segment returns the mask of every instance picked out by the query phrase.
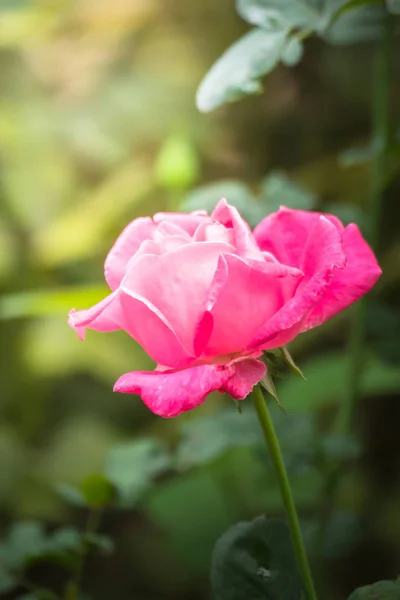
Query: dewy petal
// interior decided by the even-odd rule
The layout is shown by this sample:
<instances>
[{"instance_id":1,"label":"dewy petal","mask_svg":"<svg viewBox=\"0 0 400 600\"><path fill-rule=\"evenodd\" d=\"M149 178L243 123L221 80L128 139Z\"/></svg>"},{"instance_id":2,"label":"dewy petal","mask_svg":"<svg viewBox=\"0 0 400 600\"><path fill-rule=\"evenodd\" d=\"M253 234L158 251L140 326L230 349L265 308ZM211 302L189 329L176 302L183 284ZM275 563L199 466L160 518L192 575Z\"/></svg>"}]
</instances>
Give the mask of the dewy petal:
<instances>
[{"instance_id":1,"label":"dewy petal","mask_svg":"<svg viewBox=\"0 0 400 600\"><path fill-rule=\"evenodd\" d=\"M230 393L234 399L243 399L249 394L254 386L265 375L266 369L264 364L253 358L249 358L224 365L201 365L177 371L132 372L124 375L117 381L114 387L114 391L125 393L138 394L151 411L163 417L173 417L193 409L203 403L210 392L215 391Z\"/></svg>"},{"instance_id":2,"label":"dewy petal","mask_svg":"<svg viewBox=\"0 0 400 600\"><path fill-rule=\"evenodd\" d=\"M170 222L178 226L185 231L192 237L198 226L205 220L210 221L210 217L208 217L206 211L199 210L191 213L158 213L154 215L153 220L155 223Z\"/></svg>"},{"instance_id":3,"label":"dewy petal","mask_svg":"<svg viewBox=\"0 0 400 600\"><path fill-rule=\"evenodd\" d=\"M140 217L131 222L122 232L111 249L106 258L104 266L104 270L105 278L111 290L115 290L119 285L125 273L126 268L129 261L139 248L143 241L151 238L155 229L155 225L150 217Z\"/></svg>"},{"instance_id":4,"label":"dewy petal","mask_svg":"<svg viewBox=\"0 0 400 600\"><path fill-rule=\"evenodd\" d=\"M240 256L263 261L264 259L256 242L249 226L246 221L244 221L236 208L228 204L225 199L220 199L211 216L215 220L224 225L225 227L233 229L236 250Z\"/></svg>"},{"instance_id":5,"label":"dewy petal","mask_svg":"<svg viewBox=\"0 0 400 600\"><path fill-rule=\"evenodd\" d=\"M188 244L169 253L158 256L147 255L131 262L121 287L126 293L146 298L166 319L182 344L190 353L194 353L194 342L200 318L203 311L208 292L217 266L219 257L222 252L234 252L234 248L228 244L220 242L199 242ZM153 337L150 331L149 335Z\"/></svg>"},{"instance_id":6,"label":"dewy petal","mask_svg":"<svg viewBox=\"0 0 400 600\"><path fill-rule=\"evenodd\" d=\"M138 342L154 361L170 368L182 368L194 362L194 359L178 338L171 325L165 317L148 299L135 294L121 286L120 292L121 320L122 328Z\"/></svg>"},{"instance_id":7,"label":"dewy petal","mask_svg":"<svg viewBox=\"0 0 400 600\"><path fill-rule=\"evenodd\" d=\"M319 325L356 301L371 289L377 281L382 273L373 252L362 236L356 224L349 224L343 232L343 247L347 260L345 268L334 270L332 282L321 300L308 316L304 326L305 330Z\"/></svg>"},{"instance_id":8,"label":"dewy petal","mask_svg":"<svg viewBox=\"0 0 400 600\"><path fill-rule=\"evenodd\" d=\"M120 318L120 308L118 294L118 290L109 295L97 304L88 309L77 311L73 308L69 314L68 323L77 333L80 339L84 340L86 329L88 328L103 332L108 332L117 330L121 328L119 324Z\"/></svg>"},{"instance_id":9,"label":"dewy petal","mask_svg":"<svg viewBox=\"0 0 400 600\"><path fill-rule=\"evenodd\" d=\"M211 314L213 321L213 330L204 351L204 356L211 356L229 354L239 352L245 348L267 320L279 310L288 298L292 297L302 273L289 267L270 262L265 264L258 261L245 261L238 256L230 255L222 255L220 260L216 274L207 299L205 312Z\"/></svg>"}]
</instances>

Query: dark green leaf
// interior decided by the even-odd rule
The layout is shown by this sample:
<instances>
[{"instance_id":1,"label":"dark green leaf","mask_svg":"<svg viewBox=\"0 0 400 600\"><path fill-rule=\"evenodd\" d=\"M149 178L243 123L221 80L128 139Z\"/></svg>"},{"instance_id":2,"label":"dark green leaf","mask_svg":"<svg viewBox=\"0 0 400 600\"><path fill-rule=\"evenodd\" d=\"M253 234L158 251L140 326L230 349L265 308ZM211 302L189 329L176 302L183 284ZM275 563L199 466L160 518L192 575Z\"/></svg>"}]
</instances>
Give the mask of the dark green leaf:
<instances>
[{"instance_id":1,"label":"dark green leaf","mask_svg":"<svg viewBox=\"0 0 400 600\"><path fill-rule=\"evenodd\" d=\"M105 469L106 476L116 486L120 506L126 508L134 506L137 502L141 501L144 495L150 488L155 478L169 470L172 464L172 460L164 445L156 439L145 439L137 441L119 445L112 448L107 458Z\"/></svg>"},{"instance_id":2,"label":"dark green leaf","mask_svg":"<svg viewBox=\"0 0 400 600\"><path fill-rule=\"evenodd\" d=\"M278 387L278 391L288 413L307 411L331 404L338 404L346 397L348 386L348 378L350 374L350 362L348 356L338 353L332 353L310 360L304 365L304 369L307 373L307 382L302 381L296 378L290 378L280 382ZM400 372L396 367L384 363L373 356L368 356L365 362L362 378L362 393L366 396L389 393L394 390L398 390L400 383Z\"/></svg>"},{"instance_id":3,"label":"dark green leaf","mask_svg":"<svg viewBox=\"0 0 400 600\"><path fill-rule=\"evenodd\" d=\"M217 542L212 556L211 579L212 587L216 600L299 600L301 596L301 584L293 554L288 530L285 524L279 521L269 521L262 516L257 518L250 522L240 522L227 531Z\"/></svg>"},{"instance_id":4,"label":"dark green leaf","mask_svg":"<svg viewBox=\"0 0 400 600\"><path fill-rule=\"evenodd\" d=\"M210 215L213 210L220 199L225 198L229 203L237 208L244 219L254 228L265 215L265 208L256 199L254 195L248 187L242 182L238 180L220 180L195 189L189 193L181 206L182 210L188 212L201 209L206 210Z\"/></svg>"},{"instance_id":5,"label":"dark green leaf","mask_svg":"<svg viewBox=\"0 0 400 600\"><path fill-rule=\"evenodd\" d=\"M328 28L323 37L329 42L335 44L344 45L380 39L383 31L383 21L385 13L384 7L375 3L371 4L364 3L362 6L353 8L345 12L333 22L333 24Z\"/></svg>"},{"instance_id":6,"label":"dark green leaf","mask_svg":"<svg viewBox=\"0 0 400 600\"><path fill-rule=\"evenodd\" d=\"M361 455L361 447L355 438L349 435L332 433L323 436L321 440L322 452L328 458L336 461L356 459Z\"/></svg>"},{"instance_id":7,"label":"dark green leaf","mask_svg":"<svg viewBox=\"0 0 400 600\"><path fill-rule=\"evenodd\" d=\"M182 438L177 450L177 465L180 470L209 463L216 459L231 448L241 446L251 446L261 442L261 434L258 422L254 412L249 405L249 410L245 410L242 415L231 409L222 410L217 414L194 420L184 424L182 431Z\"/></svg>"},{"instance_id":8,"label":"dark green leaf","mask_svg":"<svg viewBox=\"0 0 400 600\"><path fill-rule=\"evenodd\" d=\"M289 208L296 209L312 210L315 206L317 202L316 196L288 178L284 173L277 171L271 173L263 180L261 188L261 199L268 212L273 212L279 209L280 206L285 206Z\"/></svg>"},{"instance_id":9,"label":"dark green leaf","mask_svg":"<svg viewBox=\"0 0 400 600\"><path fill-rule=\"evenodd\" d=\"M82 538L89 546L98 552L102 554L107 555L111 554L114 550L114 544L113 540L109 537L104 535L96 534L84 534Z\"/></svg>"},{"instance_id":10,"label":"dark green leaf","mask_svg":"<svg viewBox=\"0 0 400 600\"><path fill-rule=\"evenodd\" d=\"M3 551L0 556L1 560L0 565L0 594L6 593L10 591L17 586L18 582L12 573L7 569L5 564L3 564Z\"/></svg>"},{"instance_id":11,"label":"dark green leaf","mask_svg":"<svg viewBox=\"0 0 400 600\"><path fill-rule=\"evenodd\" d=\"M284 28L305 28L313 30L319 29L325 21L324 14L319 11L319 2L315 0L236 0L237 11L241 16L251 24L260 26L265 28L272 29L279 27Z\"/></svg>"},{"instance_id":12,"label":"dark green leaf","mask_svg":"<svg viewBox=\"0 0 400 600\"><path fill-rule=\"evenodd\" d=\"M90 475L83 480L81 484L81 491L86 502L91 508L100 508L111 504L115 497L115 488L104 475Z\"/></svg>"},{"instance_id":13,"label":"dark green leaf","mask_svg":"<svg viewBox=\"0 0 400 600\"><path fill-rule=\"evenodd\" d=\"M197 93L197 107L204 112L208 112L225 103L234 101L246 95L258 93L262 91L260 79L269 72L278 64L285 46L287 30L281 30L267 31L263 29L253 29L227 50L217 61L205 77L200 86Z\"/></svg>"},{"instance_id":14,"label":"dark green leaf","mask_svg":"<svg viewBox=\"0 0 400 600\"><path fill-rule=\"evenodd\" d=\"M22 566L33 557L40 555L46 551L46 538L43 526L40 523L32 521L15 523L10 530L6 543L7 557L8 563L17 569Z\"/></svg>"},{"instance_id":15,"label":"dark green leaf","mask_svg":"<svg viewBox=\"0 0 400 600\"><path fill-rule=\"evenodd\" d=\"M398 600L400 597L400 578L395 581L380 581L373 584L356 589L349 597L348 600Z\"/></svg>"}]
</instances>

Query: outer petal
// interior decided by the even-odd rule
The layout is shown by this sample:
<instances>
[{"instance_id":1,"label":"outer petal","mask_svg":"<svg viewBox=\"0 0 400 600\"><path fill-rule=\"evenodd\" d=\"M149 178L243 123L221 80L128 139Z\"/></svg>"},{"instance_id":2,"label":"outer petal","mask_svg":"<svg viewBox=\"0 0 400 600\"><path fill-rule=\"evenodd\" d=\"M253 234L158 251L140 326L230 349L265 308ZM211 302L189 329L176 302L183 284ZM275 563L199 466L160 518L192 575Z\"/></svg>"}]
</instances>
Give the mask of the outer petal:
<instances>
[{"instance_id":1,"label":"outer petal","mask_svg":"<svg viewBox=\"0 0 400 600\"><path fill-rule=\"evenodd\" d=\"M178 226L192 236L199 225L204 221L210 221L210 217L208 217L206 211L199 210L191 213L158 213L154 215L153 219L155 223L170 222Z\"/></svg>"},{"instance_id":2,"label":"outer petal","mask_svg":"<svg viewBox=\"0 0 400 600\"><path fill-rule=\"evenodd\" d=\"M131 222L122 232L108 254L105 261L104 268L105 278L110 288L114 290L118 287L124 275L127 265L129 261L139 248L142 242L151 237L155 229L155 225L150 217L140 217Z\"/></svg>"},{"instance_id":3,"label":"outer petal","mask_svg":"<svg viewBox=\"0 0 400 600\"><path fill-rule=\"evenodd\" d=\"M289 267L273 263L261 263L257 261L245 261L238 256L230 255L220 256L220 262L206 306L206 313L211 314L214 324L210 339L204 351L204 356L212 356L230 354L242 351L249 343L266 321L274 315L293 294L302 273Z\"/></svg>"},{"instance_id":4,"label":"outer petal","mask_svg":"<svg viewBox=\"0 0 400 600\"><path fill-rule=\"evenodd\" d=\"M328 291L335 275L342 270L347 262L342 243L342 234L332 222L323 216L318 215L313 221L313 228L308 232L306 240L303 238L304 248L296 250L303 255L298 261L302 266L305 273L304 279L298 287L293 298L284 304L278 312L262 326L250 344L249 348L260 347L264 349L276 348L291 341L297 334L308 328L307 322L314 309ZM287 237L288 252L292 252L295 246L291 246ZM293 239L293 245L297 241Z\"/></svg>"},{"instance_id":5,"label":"outer petal","mask_svg":"<svg viewBox=\"0 0 400 600\"><path fill-rule=\"evenodd\" d=\"M254 230L254 236L261 250L272 253L279 261L285 264L299 268L306 272L304 263L305 251L311 233L322 216L332 223L340 234L344 230L341 222L334 215L322 215L321 213L289 209L285 207L281 207L278 211L267 216L258 224ZM321 237L319 242L323 244L323 237Z\"/></svg>"},{"instance_id":6,"label":"outer petal","mask_svg":"<svg viewBox=\"0 0 400 600\"><path fill-rule=\"evenodd\" d=\"M253 358L249 358L224 365L202 365L178 371L133 372L123 375L115 384L114 391L140 395L145 403L154 413L163 417L173 417L193 409L203 403L209 393L216 390L229 393L236 399L243 399L250 393L254 385L265 375L266 369L265 365Z\"/></svg>"},{"instance_id":7,"label":"outer petal","mask_svg":"<svg viewBox=\"0 0 400 600\"><path fill-rule=\"evenodd\" d=\"M78 311L72 309L69 314L68 324L76 331L80 339L83 340L85 336L86 328L88 328L103 332L108 332L117 330L122 328L119 324L121 311L118 295L118 291L115 291L100 302L89 309Z\"/></svg>"},{"instance_id":8,"label":"outer petal","mask_svg":"<svg viewBox=\"0 0 400 600\"><path fill-rule=\"evenodd\" d=\"M225 227L233 229L234 237L234 244L239 255L243 257L264 261L264 258L254 238L250 228L246 221L244 221L235 207L229 205L225 199L220 199L211 216L215 220L224 225Z\"/></svg>"},{"instance_id":9,"label":"outer petal","mask_svg":"<svg viewBox=\"0 0 400 600\"><path fill-rule=\"evenodd\" d=\"M303 329L308 329L319 325L340 311L352 304L370 290L377 281L382 273L373 252L362 236L356 224L351 224L343 231L343 246L347 261L345 268L335 270L331 284L321 300L309 315Z\"/></svg>"},{"instance_id":10,"label":"outer petal","mask_svg":"<svg viewBox=\"0 0 400 600\"><path fill-rule=\"evenodd\" d=\"M194 362L194 359L190 352L186 349L177 336L171 325L162 313L147 299L131 292L124 291L123 286L120 291L121 319L122 328L130 334L144 349L154 361L170 368L183 368Z\"/></svg>"},{"instance_id":11,"label":"outer petal","mask_svg":"<svg viewBox=\"0 0 400 600\"><path fill-rule=\"evenodd\" d=\"M188 244L171 252L159 256L149 255L142 256L137 260L131 261L126 275L121 285L121 289L131 296L145 298L164 316L179 339L192 355L195 351L195 337L198 333L198 324L203 310L207 295L217 267L219 257L222 252L233 252L234 248L228 244L220 242L205 242ZM154 335L149 328L148 334L154 341ZM159 360L163 364L173 365Z\"/></svg>"}]
</instances>

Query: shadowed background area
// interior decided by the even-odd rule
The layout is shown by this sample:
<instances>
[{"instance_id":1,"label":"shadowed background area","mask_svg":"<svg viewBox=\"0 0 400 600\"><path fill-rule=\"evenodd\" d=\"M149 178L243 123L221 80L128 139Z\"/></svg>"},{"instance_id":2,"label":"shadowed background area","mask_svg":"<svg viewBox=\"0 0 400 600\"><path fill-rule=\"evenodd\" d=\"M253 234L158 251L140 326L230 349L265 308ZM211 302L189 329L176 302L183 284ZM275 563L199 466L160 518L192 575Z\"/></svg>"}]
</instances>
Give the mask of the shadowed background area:
<instances>
[{"instance_id":1,"label":"shadowed background area","mask_svg":"<svg viewBox=\"0 0 400 600\"><path fill-rule=\"evenodd\" d=\"M195 95L202 78L223 51L250 28L236 14L233 0L190 2L171 0L0 0L0 8L0 508L0 556L29 552L21 573L11 577L0 561L0 597L13 600L30 590L24 578L63 593L76 547L74 535L86 527L89 514L99 516L98 534L84 569L81 599L210 600L209 571L214 542L234 522L264 514L282 515L280 498L249 401L240 416L230 399L214 393L200 409L168 421L153 416L138 397L112 393L113 384L123 372L153 367L141 348L124 333L89 333L83 344L66 324L69 308L86 308L108 293L103 278L103 261L118 232L133 218L165 210L211 209L222 195L235 204L252 225L282 204L333 213L364 228L368 210L374 154L371 144L372 66L377 44L331 45L313 38L306 41L304 59L294 67L279 66L265 79L264 92L204 115L196 109ZM356 436L328 433L349 385L350 355L347 342L353 308L294 341L290 349L307 378L307 383L292 376L277 383L288 418L272 407L310 552L316 552L326 600L341 600L357 586L400 574L400 449L397 432L400 415L399 335L400 251L398 232L400 181L400 63L395 58L391 76L391 154L385 190L378 256L384 275L369 299L361 402L356 417ZM346 468L334 499L325 475L340 461ZM392 56L400 56L399 35ZM61 527L64 537L52 538Z\"/></svg>"}]
</instances>

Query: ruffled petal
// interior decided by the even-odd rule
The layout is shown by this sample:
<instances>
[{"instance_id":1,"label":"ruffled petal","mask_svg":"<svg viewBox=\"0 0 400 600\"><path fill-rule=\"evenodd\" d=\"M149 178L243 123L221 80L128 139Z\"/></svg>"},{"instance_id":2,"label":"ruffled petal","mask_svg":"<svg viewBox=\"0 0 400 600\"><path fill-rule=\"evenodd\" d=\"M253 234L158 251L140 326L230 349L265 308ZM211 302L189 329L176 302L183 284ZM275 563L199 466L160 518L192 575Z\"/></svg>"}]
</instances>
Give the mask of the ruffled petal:
<instances>
[{"instance_id":1,"label":"ruffled petal","mask_svg":"<svg viewBox=\"0 0 400 600\"><path fill-rule=\"evenodd\" d=\"M347 260L345 268L334 270L332 282L321 300L309 315L304 325L305 330L319 325L359 299L373 287L382 273L374 254L370 247L363 238L356 224L349 224L343 232L343 248Z\"/></svg>"},{"instance_id":2,"label":"ruffled petal","mask_svg":"<svg viewBox=\"0 0 400 600\"><path fill-rule=\"evenodd\" d=\"M153 218L154 222L158 224L158 223L169 222L174 224L178 226L185 231L192 237L197 228L204 220L211 221L209 217L206 212L207 211L199 210L191 213L157 213Z\"/></svg>"},{"instance_id":3,"label":"ruffled petal","mask_svg":"<svg viewBox=\"0 0 400 600\"><path fill-rule=\"evenodd\" d=\"M234 248L228 244L221 242L190 243L171 252L158 256L150 255L142 256L137 260L131 261L126 275L121 285L121 289L132 296L139 296L148 300L166 319L182 344L191 353L195 353L195 337L202 334L199 323L207 296L218 262L219 257L222 252L233 252ZM153 337L152 332L148 334Z\"/></svg>"},{"instance_id":4,"label":"ruffled petal","mask_svg":"<svg viewBox=\"0 0 400 600\"><path fill-rule=\"evenodd\" d=\"M144 402L152 412L163 417L173 417L193 409L203 403L210 392L215 391L230 393L234 399L243 399L250 393L253 387L265 375L266 369L264 364L253 358L249 358L231 362L226 365L203 365L177 371L130 372L124 375L117 381L114 387L114 391L140 395Z\"/></svg>"},{"instance_id":5,"label":"ruffled petal","mask_svg":"<svg viewBox=\"0 0 400 600\"><path fill-rule=\"evenodd\" d=\"M88 328L103 332L108 332L117 330L122 328L119 324L121 310L117 290L89 309L77 311L73 308L69 313L68 324L76 331L80 339L84 340L86 329Z\"/></svg>"},{"instance_id":6,"label":"ruffled petal","mask_svg":"<svg viewBox=\"0 0 400 600\"><path fill-rule=\"evenodd\" d=\"M285 301L292 297L302 275L299 271L286 266L270 262L246 261L237 256L231 255L221 255L217 271L207 299L206 310L213 318L213 327L211 335L204 352L204 356L213 356L237 353L247 347L249 343L263 325L284 305Z\"/></svg>"},{"instance_id":7,"label":"ruffled petal","mask_svg":"<svg viewBox=\"0 0 400 600\"><path fill-rule=\"evenodd\" d=\"M278 211L267 216L254 229L254 236L261 250L271 253L282 263L301 269L307 274L311 274L307 266L306 258L310 256L310 252L306 250L309 243L310 234L322 217L334 226L331 231L330 238L336 233L336 238L340 240L344 225L333 215L322 215L321 213L289 209L282 206ZM320 247L320 252L326 245L324 239L324 229L321 227L319 241L314 235L314 241Z\"/></svg>"},{"instance_id":8,"label":"ruffled petal","mask_svg":"<svg viewBox=\"0 0 400 600\"><path fill-rule=\"evenodd\" d=\"M256 260L264 261L264 258L254 238L249 226L240 215L236 208L228 204L225 199L221 199L218 203L213 212L211 217L226 227L232 229L234 234L234 244L237 252L240 256Z\"/></svg>"},{"instance_id":9,"label":"ruffled petal","mask_svg":"<svg viewBox=\"0 0 400 600\"><path fill-rule=\"evenodd\" d=\"M104 266L104 270L105 278L111 290L115 290L119 285L125 273L126 268L129 261L139 248L143 241L151 238L155 229L155 225L150 217L140 217L131 222L122 232L111 249L106 258Z\"/></svg>"}]
</instances>

